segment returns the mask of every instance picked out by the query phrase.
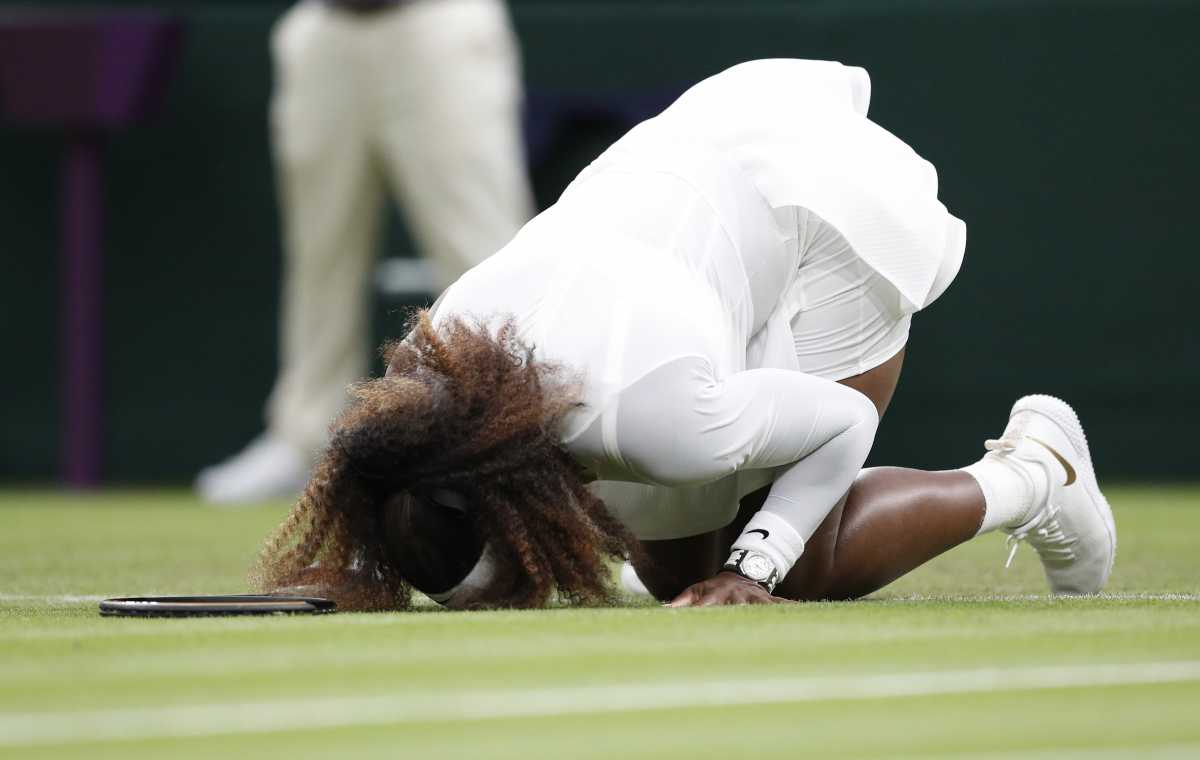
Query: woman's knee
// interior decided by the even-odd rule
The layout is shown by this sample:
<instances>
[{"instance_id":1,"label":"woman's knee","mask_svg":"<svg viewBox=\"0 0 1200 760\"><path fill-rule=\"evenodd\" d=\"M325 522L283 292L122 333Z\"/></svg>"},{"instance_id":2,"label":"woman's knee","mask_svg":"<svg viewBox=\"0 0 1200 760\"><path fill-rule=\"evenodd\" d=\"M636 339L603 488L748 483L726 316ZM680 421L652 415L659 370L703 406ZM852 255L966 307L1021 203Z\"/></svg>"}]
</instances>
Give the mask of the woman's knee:
<instances>
[{"instance_id":1,"label":"woman's knee","mask_svg":"<svg viewBox=\"0 0 1200 760\"><path fill-rule=\"evenodd\" d=\"M880 421L879 413L875 404L868 396L848 386L839 386L844 390L839 401L838 413L844 429L834 438L841 441L852 450L851 458L855 458L860 454L863 460L871 449Z\"/></svg>"}]
</instances>

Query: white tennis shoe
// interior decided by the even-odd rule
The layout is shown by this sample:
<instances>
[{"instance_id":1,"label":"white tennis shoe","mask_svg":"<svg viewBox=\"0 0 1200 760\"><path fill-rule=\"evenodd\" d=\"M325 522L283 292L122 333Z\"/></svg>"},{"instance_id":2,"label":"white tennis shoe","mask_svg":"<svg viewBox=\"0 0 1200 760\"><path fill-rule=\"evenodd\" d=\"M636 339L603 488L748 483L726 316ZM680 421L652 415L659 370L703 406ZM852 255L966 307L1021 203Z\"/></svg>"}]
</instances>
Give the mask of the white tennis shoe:
<instances>
[{"instance_id":1,"label":"white tennis shoe","mask_svg":"<svg viewBox=\"0 0 1200 760\"><path fill-rule=\"evenodd\" d=\"M247 505L269 500L293 498L303 490L310 474L311 460L294 447L268 433L260 436L239 453L219 464L203 469L196 478L195 489L200 498L211 504L225 506Z\"/></svg>"},{"instance_id":2,"label":"white tennis shoe","mask_svg":"<svg viewBox=\"0 0 1200 760\"><path fill-rule=\"evenodd\" d=\"M1085 435L1074 409L1061 400L1047 395L1031 395L1019 399L1012 408L1008 425L1000 439L986 441L990 457L1004 457L1019 468L1041 467L1050 486L1040 504L1035 504L1028 520L1018 526L1006 529L1011 550L1006 565L1010 564L1021 541L1027 541L1038 553L1052 591L1056 594L1092 594L1100 592L1109 578L1115 560L1116 530L1111 508L1098 487Z\"/></svg>"}]
</instances>

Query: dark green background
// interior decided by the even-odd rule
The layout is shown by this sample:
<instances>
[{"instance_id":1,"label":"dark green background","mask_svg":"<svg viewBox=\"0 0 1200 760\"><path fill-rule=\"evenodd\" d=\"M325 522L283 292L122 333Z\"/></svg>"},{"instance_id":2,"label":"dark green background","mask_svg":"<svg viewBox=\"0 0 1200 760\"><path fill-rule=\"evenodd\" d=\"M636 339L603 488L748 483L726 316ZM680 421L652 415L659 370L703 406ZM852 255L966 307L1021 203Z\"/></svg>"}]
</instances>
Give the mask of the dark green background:
<instances>
[{"instance_id":1,"label":"dark green background","mask_svg":"<svg viewBox=\"0 0 1200 760\"><path fill-rule=\"evenodd\" d=\"M651 90L678 87L745 59L776 56L827 58L867 67L873 78L872 116L939 167L942 200L969 224L968 253L962 274L944 298L914 321L905 375L873 458L874 462L950 468L976 458L984 438L1000 434L1010 401L1027 391L1061 394L1081 410L1102 474L1150 478L1195 478L1197 404L1192 393L1200 382L1196 306L1200 270L1193 227L1200 165L1200 5L1181 2L588 2L514 2L530 90ZM113 139L108 161L110 195L106 297L108 478L117 481L179 480L244 444L261 426L261 405L273 379L280 251L266 128L270 73L266 43L270 26L286 3L170 2L190 23L188 47L160 119ZM57 137L49 134L0 127L0 309L3 367L0 373L0 479L29 481L53 478L57 446L55 296ZM556 161L537 170L539 195L545 202L612 132L612 125L584 125L560 143ZM402 318L394 304L380 304L379 332L396 331ZM407 254L404 236L394 234L389 254Z\"/></svg>"}]
</instances>

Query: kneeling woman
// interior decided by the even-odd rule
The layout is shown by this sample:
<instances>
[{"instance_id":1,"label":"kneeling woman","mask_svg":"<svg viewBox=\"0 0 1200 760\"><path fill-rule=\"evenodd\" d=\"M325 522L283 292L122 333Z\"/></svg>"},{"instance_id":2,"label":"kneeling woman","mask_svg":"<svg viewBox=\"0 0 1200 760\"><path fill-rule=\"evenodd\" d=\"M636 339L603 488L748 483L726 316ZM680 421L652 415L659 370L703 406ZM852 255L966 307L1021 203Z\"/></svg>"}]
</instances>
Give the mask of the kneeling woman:
<instances>
[{"instance_id":1,"label":"kneeling woman","mask_svg":"<svg viewBox=\"0 0 1200 760\"><path fill-rule=\"evenodd\" d=\"M776 60L745 63L696 85L661 115L636 127L585 170L555 205L529 223L509 245L454 283L430 312L417 314L407 339L387 348L387 375L354 388L355 402L334 424L331 443L298 505L266 545L254 575L263 590L309 586L356 610L404 608L414 588L451 607L540 606L552 598L599 604L613 599L611 560L630 559L653 594L681 605L853 597L870 592L962 541L998 527L1035 544L1056 592L1097 592L1108 576L1116 543L1111 514L1096 485L1082 431L1069 406L1048 397L1022 398L994 451L964 470L929 473L888 468L860 472L899 374L911 314L932 302L958 273L965 245L965 227L937 201L935 170L903 143L866 118L870 82L864 70L827 62Z\"/></svg>"}]
</instances>

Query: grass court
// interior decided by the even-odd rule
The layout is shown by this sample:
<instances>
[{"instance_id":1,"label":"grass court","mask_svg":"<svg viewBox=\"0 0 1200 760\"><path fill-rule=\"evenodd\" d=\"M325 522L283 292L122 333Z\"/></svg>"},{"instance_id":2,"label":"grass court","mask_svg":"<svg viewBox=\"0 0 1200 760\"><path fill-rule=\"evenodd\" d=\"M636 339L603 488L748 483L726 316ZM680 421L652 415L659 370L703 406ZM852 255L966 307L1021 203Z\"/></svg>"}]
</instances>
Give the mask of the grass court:
<instances>
[{"instance_id":1,"label":"grass court","mask_svg":"<svg viewBox=\"0 0 1200 760\"><path fill-rule=\"evenodd\" d=\"M1119 538L1116 569L1104 598L1048 599L1035 553L1023 546L1007 571L1002 537L991 535L959 548L865 601L756 608L666 609L638 600L616 609L555 609L533 612L449 613L430 606L408 613L291 618L170 620L101 619L95 602L107 596L244 592L244 572L261 539L288 509L281 503L236 512L205 509L184 492L107 492L97 495L6 491L0 501L0 757L43 758L283 757L418 758L653 758L1064 757L1200 757L1200 488L1106 488L1116 513Z\"/></svg>"}]
</instances>

